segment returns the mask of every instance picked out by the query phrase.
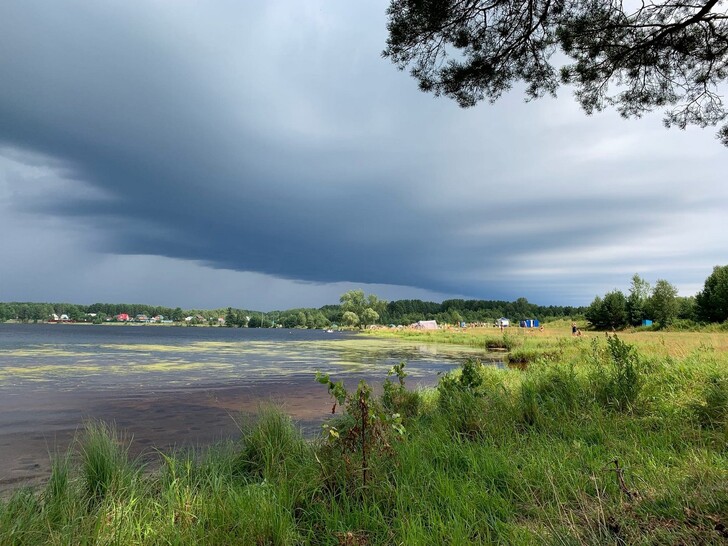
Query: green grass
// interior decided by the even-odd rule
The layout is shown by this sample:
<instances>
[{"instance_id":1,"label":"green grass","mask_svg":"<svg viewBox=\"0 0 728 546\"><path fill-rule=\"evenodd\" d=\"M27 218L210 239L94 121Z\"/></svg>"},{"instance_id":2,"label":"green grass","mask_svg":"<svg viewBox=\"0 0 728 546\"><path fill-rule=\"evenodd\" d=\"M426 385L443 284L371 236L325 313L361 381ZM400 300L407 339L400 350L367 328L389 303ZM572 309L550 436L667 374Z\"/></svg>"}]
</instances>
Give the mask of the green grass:
<instances>
[{"instance_id":1,"label":"green grass","mask_svg":"<svg viewBox=\"0 0 728 546\"><path fill-rule=\"evenodd\" d=\"M576 338L548 334L515 337L511 349L537 353L522 370L499 370L470 361L458 372L442 378L439 387L402 396L395 391L376 411L391 412L403 407L404 435L384 426L384 437L369 446L367 482L362 480L358 430L344 417L335 422L345 439L306 440L289 418L274 408L263 408L255 421L241 431L241 440L204 450L160 454L160 467L148 468L128 457L128 442L112 426L90 423L72 453L55 461L49 482L42 490L19 490L0 506L0 544L423 544L725 544L728 540L728 360L722 338L687 339L680 334L641 333L608 342L603 334ZM322 387L322 406L329 403Z\"/></svg>"}]
</instances>

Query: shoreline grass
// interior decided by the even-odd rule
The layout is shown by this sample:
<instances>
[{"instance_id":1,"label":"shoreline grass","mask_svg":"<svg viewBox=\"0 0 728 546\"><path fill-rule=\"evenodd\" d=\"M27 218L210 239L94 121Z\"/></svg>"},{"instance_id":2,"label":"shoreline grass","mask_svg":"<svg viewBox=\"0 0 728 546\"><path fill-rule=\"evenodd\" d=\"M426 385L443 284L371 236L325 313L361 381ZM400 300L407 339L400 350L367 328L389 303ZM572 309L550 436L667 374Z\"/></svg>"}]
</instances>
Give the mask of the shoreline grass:
<instances>
[{"instance_id":1,"label":"shoreline grass","mask_svg":"<svg viewBox=\"0 0 728 546\"><path fill-rule=\"evenodd\" d=\"M496 369L469 359L458 372L445 375L436 389L404 391L405 369L396 370L401 382L390 381L379 400L361 389L338 394L348 410L330 421L327 434L314 441L306 440L290 418L274 408L265 408L241 434L240 440L203 450L160 454L161 466L153 470L128 457L128 441L115 428L93 422L79 438L75 452L56 460L49 483L41 490L20 489L0 505L0 544L473 544L726 544L728 531L728 335L639 332L614 337L592 332L578 338L548 329L541 335L464 334L484 346L487 338L498 339L530 357L525 369ZM427 336L429 341L462 340L458 335ZM323 387L321 405L330 405Z\"/></svg>"}]
</instances>

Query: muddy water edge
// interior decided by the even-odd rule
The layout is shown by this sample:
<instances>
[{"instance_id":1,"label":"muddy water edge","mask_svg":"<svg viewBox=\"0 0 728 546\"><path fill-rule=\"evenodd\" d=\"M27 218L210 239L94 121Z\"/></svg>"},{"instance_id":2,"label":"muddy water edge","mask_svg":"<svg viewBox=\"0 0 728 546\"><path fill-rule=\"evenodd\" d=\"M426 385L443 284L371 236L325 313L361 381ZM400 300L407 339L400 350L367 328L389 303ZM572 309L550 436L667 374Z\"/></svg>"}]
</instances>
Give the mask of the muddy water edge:
<instances>
[{"instance_id":1,"label":"muddy water edge","mask_svg":"<svg viewBox=\"0 0 728 546\"><path fill-rule=\"evenodd\" d=\"M191 327L19 324L0 324L0 495L4 496L19 486L42 484L49 474L51 458L72 448L74 439L86 420L101 420L114 424L131 438L131 454L154 464L157 449L166 451L177 448L203 447L218 441L239 438L241 425L252 418L261 404L272 403L282 407L311 436L315 435L331 409L325 389L313 380L316 371L324 372L352 387L361 379L380 385L392 365L403 360L407 362L409 388L436 385L439 374L458 366L468 356L499 364L499 355L472 348L375 339L351 334L306 330L199 328Z\"/></svg>"}]
</instances>

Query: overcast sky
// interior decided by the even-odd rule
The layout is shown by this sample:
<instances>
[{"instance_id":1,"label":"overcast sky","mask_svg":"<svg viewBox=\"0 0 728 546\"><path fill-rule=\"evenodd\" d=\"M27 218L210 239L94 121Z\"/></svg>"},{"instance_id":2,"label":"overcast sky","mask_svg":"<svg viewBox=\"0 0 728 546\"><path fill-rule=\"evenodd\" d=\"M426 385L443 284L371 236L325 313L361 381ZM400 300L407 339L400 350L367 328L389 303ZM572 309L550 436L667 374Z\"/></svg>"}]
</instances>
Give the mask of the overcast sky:
<instances>
[{"instance_id":1,"label":"overcast sky","mask_svg":"<svg viewBox=\"0 0 728 546\"><path fill-rule=\"evenodd\" d=\"M714 265L728 263L728 151L715 138L713 129L664 130L660 114L626 122L612 110L587 118L574 103L569 89L561 89L559 98L526 103L516 90L497 103L462 111L451 101L418 92L416 82L380 56L386 37L385 1L286 0L262 2L11 0L0 3L0 301L137 302L190 308L239 307L265 310L336 303L341 292L357 286L388 299L465 297L512 300L522 296L538 304L585 304L612 288L628 289L631 274L674 282L684 296L697 292Z\"/></svg>"}]
</instances>

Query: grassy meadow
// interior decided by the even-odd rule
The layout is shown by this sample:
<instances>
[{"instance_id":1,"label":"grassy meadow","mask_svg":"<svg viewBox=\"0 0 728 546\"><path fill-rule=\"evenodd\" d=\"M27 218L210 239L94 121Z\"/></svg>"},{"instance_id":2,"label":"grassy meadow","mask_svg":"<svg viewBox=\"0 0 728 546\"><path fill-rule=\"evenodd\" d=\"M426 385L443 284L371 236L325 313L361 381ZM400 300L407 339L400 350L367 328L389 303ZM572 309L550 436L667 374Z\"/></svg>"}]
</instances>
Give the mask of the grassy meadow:
<instances>
[{"instance_id":1,"label":"grassy meadow","mask_svg":"<svg viewBox=\"0 0 728 546\"><path fill-rule=\"evenodd\" d=\"M501 349L512 365L502 370L469 359L458 372L442 377L437 388L419 391L407 390L406 366L394 368L376 397L367 385L339 385L334 377L320 377L322 405L336 405L336 412L318 440L305 439L290 419L275 408L262 408L256 421L243 428L239 441L197 452L159 453L159 464L149 468L128 456L129 440L107 423L89 423L71 452L56 459L51 478L42 490L21 489L0 503L0 544L329 544L333 545L436 544L728 544L728 332L623 332L615 336L591 331L572 338L568 322L547 324L544 331L484 330L417 332L379 332L375 335Z\"/></svg>"}]
</instances>

